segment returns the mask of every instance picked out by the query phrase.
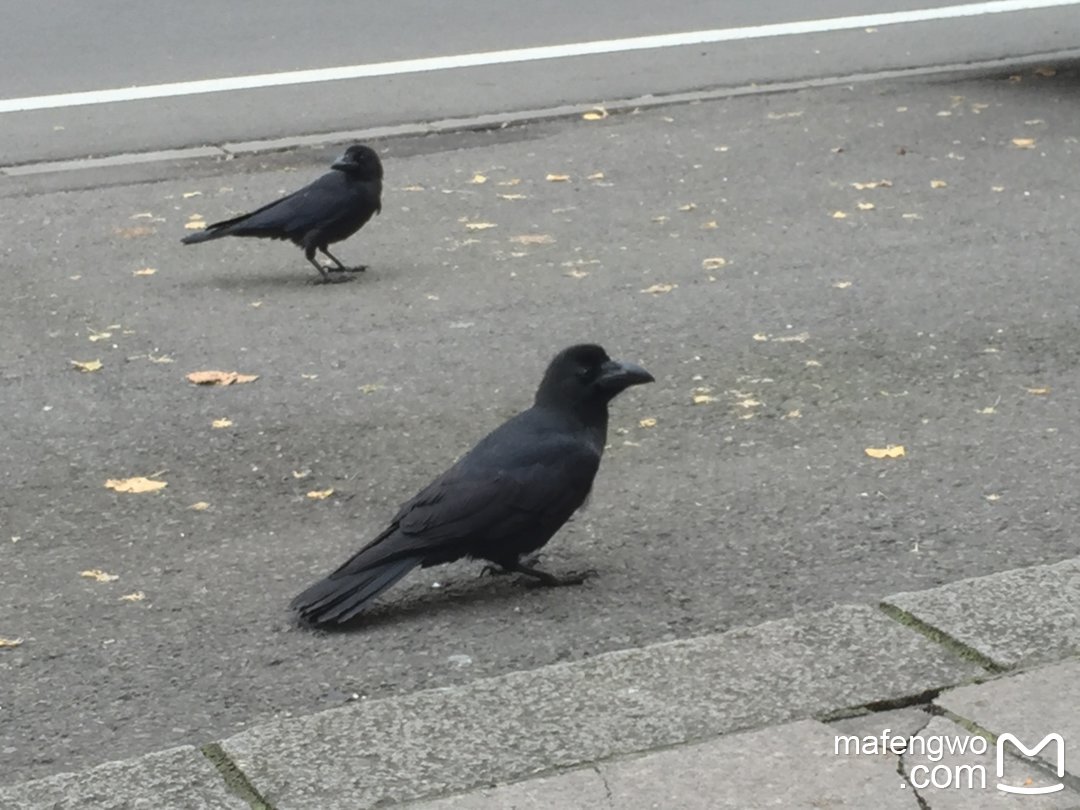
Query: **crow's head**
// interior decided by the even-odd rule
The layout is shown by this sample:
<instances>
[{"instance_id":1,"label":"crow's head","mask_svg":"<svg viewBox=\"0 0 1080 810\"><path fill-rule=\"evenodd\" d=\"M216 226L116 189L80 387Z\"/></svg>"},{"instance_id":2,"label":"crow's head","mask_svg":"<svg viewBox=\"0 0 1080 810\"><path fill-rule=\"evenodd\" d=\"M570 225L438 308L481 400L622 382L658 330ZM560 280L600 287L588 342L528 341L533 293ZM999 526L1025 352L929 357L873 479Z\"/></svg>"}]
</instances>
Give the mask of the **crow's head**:
<instances>
[{"instance_id":1,"label":"crow's head","mask_svg":"<svg viewBox=\"0 0 1080 810\"><path fill-rule=\"evenodd\" d=\"M632 363L612 360L601 346L593 344L579 344L561 351L550 363L536 395L536 405L575 409L603 407L613 398L628 387L653 382L655 378L644 369Z\"/></svg>"},{"instance_id":2,"label":"crow's head","mask_svg":"<svg viewBox=\"0 0 1080 810\"><path fill-rule=\"evenodd\" d=\"M332 168L344 172L357 179L370 181L383 179L383 168L378 154L368 146L362 145L354 145L347 148L345 152L332 163Z\"/></svg>"}]
</instances>

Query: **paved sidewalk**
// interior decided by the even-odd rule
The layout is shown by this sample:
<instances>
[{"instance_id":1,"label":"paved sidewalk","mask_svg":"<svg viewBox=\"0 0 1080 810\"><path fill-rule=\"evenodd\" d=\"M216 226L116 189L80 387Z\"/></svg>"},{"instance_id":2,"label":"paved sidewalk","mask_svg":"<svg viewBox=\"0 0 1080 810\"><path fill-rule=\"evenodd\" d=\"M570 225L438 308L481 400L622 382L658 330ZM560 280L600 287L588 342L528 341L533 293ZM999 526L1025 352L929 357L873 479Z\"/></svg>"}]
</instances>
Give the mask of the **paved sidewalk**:
<instances>
[{"instance_id":1,"label":"paved sidewalk","mask_svg":"<svg viewBox=\"0 0 1080 810\"><path fill-rule=\"evenodd\" d=\"M1080 807L1080 563L1080 558L888 597L880 606L846 606L710 636L611 653L588 660L350 706L264 725L197 750L189 746L1 789L0 808L19 810L70 808L257 808L339 810L396 805L421 810L505 810L509 808L857 808ZM1007 732L1030 750L1047 734L1059 733L1072 754L1058 777L1058 749L1050 743L1025 759L1014 745L1004 745L1003 775L998 779L995 740ZM997 784L1030 788L1063 785L1056 792L1035 798L1004 793Z\"/></svg>"}]
</instances>

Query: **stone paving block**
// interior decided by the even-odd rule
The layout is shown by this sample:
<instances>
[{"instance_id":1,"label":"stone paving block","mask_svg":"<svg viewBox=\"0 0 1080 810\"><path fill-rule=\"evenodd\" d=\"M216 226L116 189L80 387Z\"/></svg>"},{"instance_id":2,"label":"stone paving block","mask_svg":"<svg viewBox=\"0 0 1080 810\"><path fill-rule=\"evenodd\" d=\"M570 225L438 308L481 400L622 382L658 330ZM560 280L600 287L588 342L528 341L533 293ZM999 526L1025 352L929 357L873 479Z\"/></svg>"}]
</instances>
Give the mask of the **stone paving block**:
<instances>
[{"instance_id":1,"label":"stone paving block","mask_svg":"<svg viewBox=\"0 0 1080 810\"><path fill-rule=\"evenodd\" d=\"M530 776L621 755L809 717L844 707L911 695L976 676L984 671L870 607L850 606L720 634L603 655L593 659L346 707L303 718L277 721L227 739L221 744L265 798L290 810L352 810L378 802L415 800Z\"/></svg>"},{"instance_id":2,"label":"stone paving block","mask_svg":"<svg viewBox=\"0 0 1080 810\"><path fill-rule=\"evenodd\" d=\"M945 717L934 717L910 744L910 749L903 756L904 770L917 793L932 810L979 810L996 807L1036 810L1077 810L1080 806L1080 793L1067 788L1061 791L1037 797L1012 794L997 789L996 746ZM1005 783L1023 784L1030 778L1030 786L1043 786L1055 783L1044 770L1007 753L1004 770Z\"/></svg>"},{"instance_id":3,"label":"stone paving block","mask_svg":"<svg viewBox=\"0 0 1080 810\"><path fill-rule=\"evenodd\" d=\"M189 745L145 755L136 759L107 763L79 773L66 773L0 789L0 809L9 810L169 810L173 808L188 810L250 810L248 804L229 793L218 771L198 750Z\"/></svg>"},{"instance_id":4,"label":"stone paving block","mask_svg":"<svg viewBox=\"0 0 1080 810\"><path fill-rule=\"evenodd\" d=\"M959 581L932 590L892 595L883 601L911 614L1006 668L1053 662L1080 653L1080 558L1059 563L1013 570L994 575Z\"/></svg>"},{"instance_id":5,"label":"stone paving block","mask_svg":"<svg viewBox=\"0 0 1080 810\"><path fill-rule=\"evenodd\" d=\"M966 686L946 691L935 700L938 705L996 735L1010 733L1029 748L1039 744L1047 734L1056 733L1062 735L1066 751L1066 776L1063 782L1080 792L1080 659L1072 659L1053 665L1049 665L999 678L980 684ZM1058 764L1056 747L1049 745L1039 752L1037 757L1052 773Z\"/></svg>"},{"instance_id":6,"label":"stone paving block","mask_svg":"<svg viewBox=\"0 0 1080 810\"><path fill-rule=\"evenodd\" d=\"M600 810L609 807L608 792L603 780L595 768L584 768L557 774L552 776L535 778L513 784L480 789L455 796L409 804L406 810Z\"/></svg>"}]
</instances>

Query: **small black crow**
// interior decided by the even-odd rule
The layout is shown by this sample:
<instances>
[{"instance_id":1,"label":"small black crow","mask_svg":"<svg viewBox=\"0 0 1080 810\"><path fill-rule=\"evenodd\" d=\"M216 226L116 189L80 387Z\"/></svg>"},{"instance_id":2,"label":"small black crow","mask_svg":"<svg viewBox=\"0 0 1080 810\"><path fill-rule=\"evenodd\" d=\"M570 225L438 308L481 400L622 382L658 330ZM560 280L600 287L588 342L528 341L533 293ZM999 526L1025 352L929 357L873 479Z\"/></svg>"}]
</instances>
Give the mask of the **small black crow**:
<instances>
[{"instance_id":1,"label":"small black crow","mask_svg":"<svg viewBox=\"0 0 1080 810\"><path fill-rule=\"evenodd\" d=\"M368 607L373 599L416 567L427 567L468 557L490 561L505 571L527 575L548 586L580 584L584 574L560 579L521 561L548 542L588 497L606 442L609 402L627 387L652 382L654 378L640 366L611 360L599 345L575 345L559 353L551 362L538 389L533 406L502 424L401 508L386 529L338 569L297 596L290 605L310 624L344 623Z\"/></svg>"},{"instance_id":2,"label":"small black crow","mask_svg":"<svg viewBox=\"0 0 1080 810\"><path fill-rule=\"evenodd\" d=\"M329 273L364 271L366 266L348 268L329 252L328 245L347 239L381 210L383 168L376 151L364 145L352 145L332 165L332 170L302 189L247 214L209 225L206 229L185 237L182 242L190 244L231 236L288 239L303 249L308 260L320 273L321 283L350 280L351 276L341 275L333 277ZM325 268L314 258L317 249L332 260L337 267Z\"/></svg>"}]
</instances>

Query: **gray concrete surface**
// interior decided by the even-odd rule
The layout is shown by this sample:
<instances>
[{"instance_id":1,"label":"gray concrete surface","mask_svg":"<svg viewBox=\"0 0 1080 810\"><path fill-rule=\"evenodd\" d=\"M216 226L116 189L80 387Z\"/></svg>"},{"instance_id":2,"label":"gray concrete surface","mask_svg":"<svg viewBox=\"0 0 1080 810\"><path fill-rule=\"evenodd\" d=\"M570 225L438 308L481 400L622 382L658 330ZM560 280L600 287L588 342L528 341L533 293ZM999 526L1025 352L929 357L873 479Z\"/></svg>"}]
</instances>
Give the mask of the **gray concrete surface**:
<instances>
[{"instance_id":1,"label":"gray concrete surface","mask_svg":"<svg viewBox=\"0 0 1080 810\"><path fill-rule=\"evenodd\" d=\"M916 695L940 685L970 679L983 671L870 608L844 606L811 617L783 620L716 636L664 644L472 683L452 689L428 691L265 725L224 740L221 746L264 798L277 807L326 809L341 798L363 805L406 800L530 776L539 770L580 765L617 755L783 722L836 709ZM887 660L876 654L881 648L891 651ZM910 662L899 669L896 660Z\"/></svg>"},{"instance_id":2,"label":"gray concrete surface","mask_svg":"<svg viewBox=\"0 0 1080 810\"><path fill-rule=\"evenodd\" d=\"M1010 668L1054 661L1073 655L1080 655L1080 560L1067 560L1055 565L1037 566L1005 572L995 576L958 581L936 589L913 593L902 593L890 597L887 603L946 633L953 639L985 656L1001 666ZM975 598L990 609L972 612L970 606Z\"/></svg>"},{"instance_id":3,"label":"gray concrete surface","mask_svg":"<svg viewBox=\"0 0 1080 810\"><path fill-rule=\"evenodd\" d=\"M133 760L106 763L82 772L62 774L10 787L0 787L0 806L8 810L157 810L187 808L194 810L249 810L249 804L231 794L210 761L190 745L169 750L151 753Z\"/></svg>"},{"instance_id":4,"label":"gray concrete surface","mask_svg":"<svg viewBox=\"0 0 1080 810\"><path fill-rule=\"evenodd\" d=\"M373 266L362 280L330 289L309 286L300 253L288 245L234 241L187 248L178 241L190 216L223 217L296 187L324 168L326 152L199 166L165 181L36 194L12 178L0 181L0 224L6 289L0 308L8 337L0 343L0 451L15 462L0 470L5 535L0 580L0 636L24 641L0 652L0 750L15 782L152 750L227 736L249 726L347 703L449 685L670 639L697 636L1009 569L1076 556L1078 444L1073 404L1078 389L1076 233L1072 225L1077 119L1072 68L1057 72L859 86L657 110L594 122L555 122L485 135L382 144L389 176L384 212L338 254ZM541 368L555 350L585 337L646 365L660 381L614 404L611 443L590 507L548 547L545 563L554 570L597 567L602 575L582 588L548 593L478 576L477 565L427 570L404 582L358 632L325 636L294 630L283 606L375 532L399 503L501 419L528 403ZM260 374L256 383L219 390L194 389L183 374L210 367ZM169 483L161 494L121 496L104 488L106 479L156 473ZM868 459L864 450L903 443L905 459ZM97 359L104 368L81 374L69 362ZM80 577L91 568L120 577L108 583ZM336 495L320 503L305 493L332 487ZM498 227L469 231L461 218ZM852 188L886 178L892 187ZM546 244L513 238L548 235Z\"/></svg>"},{"instance_id":5,"label":"gray concrete surface","mask_svg":"<svg viewBox=\"0 0 1080 810\"><path fill-rule=\"evenodd\" d=\"M946 691L936 699L935 703L952 713L976 724L996 737L1006 733L1013 734L1028 747L1036 745L1048 734L1057 733L1064 739L1066 750L1065 784L1080 792L1080 759L1073 753L1080 738L1080 712L1075 710L1080 704L1080 659L1075 658L1021 672L1012 676ZM1057 765L1057 748L1051 744L1038 753L1037 759L1052 771Z\"/></svg>"},{"instance_id":6,"label":"gray concrete surface","mask_svg":"<svg viewBox=\"0 0 1080 810\"><path fill-rule=\"evenodd\" d=\"M87 157L380 126L633 97L929 65L956 64L1077 48L1076 9L1069 7L877 28L516 64L63 109L11 113L0 116L0 154L5 164ZM557 0L504 3L497 10L478 0L419 11L416 0L379 6L333 3L312 14L307 7L276 1L243 11L197 2L178 15L157 0L133 14L117 6L104 11L68 1L17 7L0 33L0 98L77 91L523 47L922 8L949 4L943 0L821 0L810 9L792 0L722 4L685 0L659 5L641 0L583 4Z\"/></svg>"}]
</instances>

